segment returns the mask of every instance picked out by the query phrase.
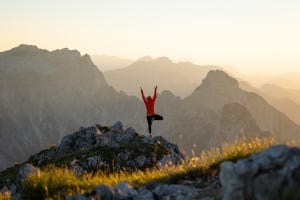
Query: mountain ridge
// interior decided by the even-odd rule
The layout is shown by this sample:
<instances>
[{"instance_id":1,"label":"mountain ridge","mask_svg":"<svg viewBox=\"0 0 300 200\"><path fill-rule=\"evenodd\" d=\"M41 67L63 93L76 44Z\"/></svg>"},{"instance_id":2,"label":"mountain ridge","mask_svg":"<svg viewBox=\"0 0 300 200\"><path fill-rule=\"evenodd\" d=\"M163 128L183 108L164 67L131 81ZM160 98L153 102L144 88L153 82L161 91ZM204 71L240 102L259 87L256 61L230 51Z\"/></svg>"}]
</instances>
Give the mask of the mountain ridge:
<instances>
[{"instance_id":1,"label":"mountain ridge","mask_svg":"<svg viewBox=\"0 0 300 200\"><path fill-rule=\"evenodd\" d=\"M125 95L116 91L108 85L103 75L93 63L88 55L81 56L77 50L70 50L66 49L50 51L39 49L34 46L22 45L13 49L0 54L0 69L2 73L0 75L0 112L1 110L0 120L1 146L0 144L1 160L0 169L14 162L25 160L32 152L36 152L42 148L51 144L64 135L64 133L75 129L79 126L92 124L100 120L106 123L111 123L115 120L116 116L125 123L129 122L126 114L134 115L134 110L142 106L136 98ZM12 144L8 146L3 145L4 141ZM121 111L125 108L129 108L125 114ZM23 52L19 54L9 55L13 52ZM15 71L19 72L22 68L22 73L15 73Z\"/></svg>"},{"instance_id":2,"label":"mountain ridge","mask_svg":"<svg viewBox=\"0 0 300 200\"><path fill-rule=\"evenodd\" d=\"M76 130L80 126L87 126L100 122L104 124L111 124L117 121L121 121L127 126L135 127L138 132L147 134L146 112L141 98L127 95L123 92L117 92L106 80L102 73L87 56L77 57L78 53L66 49L62 51L57 51L53 56L49 51L39 50L31 56L17 55L17 59L22 60L22 65L17 66L9 65L9 57L0 52L0 63L6 62L7 67L21 67L30 69L34 66L40 69L56 68L55 73L22 73L17 76L8 72L0 73L0 139L0 154L1 164L0 169L8 166L18 161L26 160L28 156L54 143L66 133ZM154 136L162 135L172 142L176 143L187 151L193 150L197 153L204 149L219 145L224 142L231 142L234 137L241 135L243 129L245 135L254 136L252 135L263 136L268 132L274 132L279 139L298 138L299 127L283 114L279 112L258 95L241 90L236 80L225 72L207 70L207 74L202 72L199 76L205 75L202 87L200 83L203 78L200 77L197 89L184 99L168 91L158 94L156 111L164 117L163 121L153 123ZM153 94L152 83L151 90L145 89L145 93ZM165 78L176 81L173 77L169 75ZM64 52L68 54L75 56L64 56ZM138 87L135 92L140 92Z\"/></svg>"},{"instance_id":3,"label":"mountain ridge","mask_svg":"<svg viewBox=\"0 0 300 200\"><path fill-rule=\"evenodd\" d=\"M191 94L192 90L199 85L201 81L206 75L209 70L214 69L220 69L220 67L215 66L211 65L203 66L196 65L190 62L174 62L167 57L159 57L157 58L148 57L144 58L141 58L134 62L130 65L124 68L116 70L104 72L104 76L105 76L108 83L118 90L125 91L128 95L132 95L139 96L139 91L138 93L139 86L143 86L144 90L148 91L152 90L155 85L159 85L159 90L170 90L175 94L184 97Z\"/></svg>"}]
</instances>

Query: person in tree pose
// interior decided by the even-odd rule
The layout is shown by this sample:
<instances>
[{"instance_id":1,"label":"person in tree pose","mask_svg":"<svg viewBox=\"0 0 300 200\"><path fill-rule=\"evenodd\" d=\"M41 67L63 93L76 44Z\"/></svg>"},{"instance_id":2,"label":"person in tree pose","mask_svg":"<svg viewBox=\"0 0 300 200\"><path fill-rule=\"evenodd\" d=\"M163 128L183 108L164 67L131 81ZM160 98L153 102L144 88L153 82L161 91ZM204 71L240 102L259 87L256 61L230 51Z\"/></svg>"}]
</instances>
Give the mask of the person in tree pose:
<instances>
[{"instance_id":1,"label":"person in tree pose","mask_svg":"<svg viewBox=\"0 0 300 200\"><path fill-rule=\"evenodd\" d=\"M142 98L144 102L146 108L147 114L146 118L147 118L148 125L148 129L150 136L152 136L152 132L151 128L153 120L163 120L163 117L157 114L156 114L154 109L155 103L157 96L157 85L155 88L153 97L149 96L146 98L145 99L144 93L142 87L140 87L141 91Z\"/></svg>"}]
</instances>

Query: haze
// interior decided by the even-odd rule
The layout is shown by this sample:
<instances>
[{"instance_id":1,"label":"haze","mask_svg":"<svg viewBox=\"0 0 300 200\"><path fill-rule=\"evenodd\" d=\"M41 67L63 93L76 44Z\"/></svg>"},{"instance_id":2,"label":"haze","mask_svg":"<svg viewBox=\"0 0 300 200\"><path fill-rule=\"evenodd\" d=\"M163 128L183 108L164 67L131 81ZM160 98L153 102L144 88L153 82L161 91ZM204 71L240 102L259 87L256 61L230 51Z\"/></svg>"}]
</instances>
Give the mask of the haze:
<instances>
[{"instance_id":1,"label":"haze","mask_svg":"<svg viewBox=\"0 0 300 200\"><path fill-rule=\"evenodd\" d=\"M23 43L36 45L51 50L66 47L90 54L104 54L128 58L133 60L145 55L158 56L167 56L175 60L189 60L201 65L210 64L224 66L236 66L241 72L251 74L263 73L270 74L277 74L287 72L300 71L300 58L299 54L300 38L300 2L293 0L254 0L250 1L230 0L225 1L213 0L193 0L185 1L175 0L153 1L139 0L125 0L121 1L113 0L63 0L46 0L42 1L36 0L29 0L23 1L11 0L1 2L0 13L1 25L0 51L4 51Z\"/></svg>"}]
</instances>

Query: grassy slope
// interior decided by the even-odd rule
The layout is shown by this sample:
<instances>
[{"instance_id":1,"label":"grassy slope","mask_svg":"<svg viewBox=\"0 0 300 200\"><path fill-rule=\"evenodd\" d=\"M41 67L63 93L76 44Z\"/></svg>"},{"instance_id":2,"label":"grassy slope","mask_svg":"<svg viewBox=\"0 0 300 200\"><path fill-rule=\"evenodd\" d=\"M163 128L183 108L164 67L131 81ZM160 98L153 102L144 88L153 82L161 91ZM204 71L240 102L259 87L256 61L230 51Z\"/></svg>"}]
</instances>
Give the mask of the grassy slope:
<instances>
[{"instance_id":1,"label":"grassy slope","mask_svg":"<svg viewBox=\"0 0 300 200\"><path fill-rule=\"evenodd\" d=\"M65 168L49 167L37 175L30 177L23 182L21 193L23 199L43 199L47 198L62 199L69 195L80 193L90 192L93 187L102 184L110 185L111 186L126 180L132 187L138 187L153 182L176 183L183 179L194 179L195 177L212 176L218 174L220 163L225 160L230 160L234 161L265 149L275 144L274 138L267 137L269 138L254 138L250 139L242 138L238 139L234 144L225 144L220 148L215 148L206 152L202 152L200 156L191 158L180 166L170 166L152 170L136 171L132 173L126 172L125 171L121 172L112 173L108 175L103 172L99 172L96 174L88 174L78 177L71 171Z\"/></svg>"}]
</instances>

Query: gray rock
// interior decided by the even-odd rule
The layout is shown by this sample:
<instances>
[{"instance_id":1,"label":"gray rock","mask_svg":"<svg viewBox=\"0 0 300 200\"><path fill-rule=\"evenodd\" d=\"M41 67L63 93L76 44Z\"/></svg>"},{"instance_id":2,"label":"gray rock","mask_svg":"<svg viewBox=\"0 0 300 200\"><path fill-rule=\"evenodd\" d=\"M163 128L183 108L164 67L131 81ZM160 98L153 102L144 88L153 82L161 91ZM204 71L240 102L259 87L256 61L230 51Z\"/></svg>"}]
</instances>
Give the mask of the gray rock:
<instances>
[{"instance_id":1,"label":"gray rock","mask_svg":"<svg viewBox=\"0 0 300 200\"><path fill-rule=\"evenodd\" d=\"M27 178L28 176L33 175L38 173L39 169L30 164L26 163L26 164L20 167L18 173L17 178L17 182L19 185L22 180Z\"/></svg>"},{"instance_id":2,"label":"gray rock","mask_svg":"<svg viewBox=\"0 0 300 200\"><path fill-rule=\"evenodd\" d=\"M233 200L254 199L258 200L271 199L277 200L278 199L300 199L300 193L298 189L300 186L300 149L295 147L289 147L282 145L273 147L272 147L260 153L255 154L248 158L239 160L236 164L229 162L224 162L221 166L220 177L221 183L223 186L223 200Z\"/></svg>"},{"instance_id":3,"label":"gray rock","mask_svg":"<svg viewBox=\"0 0 300 200\"><path fill-rule=\"evenodd\" d=\"M135 161L139 167L143 167L145 164L145 163L147 160L146 156L142 155L138 156L135 160Z\"/></svg>"},{"instance_id":4,"label":"gray rock","mask_svg":"<svg viewBox=\"0 0 300 200\"><path fill-rule=\"evenodd\" d=\"M157 163L158 167L164 167L176 165L181 163L183 159L181 155L179 154L170 154L166 155Z\"/></svg>"},{"instance_id":5,"label":"gray rock","mask_svg":"<svg viewBox=\"0 0 300 200\"><path fill-rule=\"evenodd\" d=\"M105 185L102 185L95 187L93 190L91 194L91 198L98 199L113 200L113 196L114 197L112 190L107 186Z\"/></svg>"},{"instance_id":6,"label":"gray rock","mask_svg":"<svg viewBox=\"0 0 300 200\"><path fill-rule=\"evenodd\" d=\"M150 136L145 136L142 138L142 142L152 144L154 144L156 140L154 140L156 139Z\"/></svg>"},{"instance_id":7,"label":"gray rock","mask_svg":"<svg viewBox=\"0 0 300 200\"><path fill-rule=\"evenodd\" d=\"M114 132L120 133L123 132L123 124L119 121L117 122L111 127L111 131Z\"/></svg>"},{"instance_id":8,"label":"gray rock","mask_svg":"<svg viewBox=\"0 0 300 200\"><path fill-rule=\"evenodd\" d=\"M130 128L127 129L123 132L117 135L116 137L116 141L118 142L122 142L127 143L133 141L136 137L137 134L136 133L134 129Z\"/></svg>"},{"instance_id":9,"label":"gray rock","mask_svg":"<svg viewBox=\"0 0 300 200\"><path fill-rule=\"evenodd\" d=\"M180 153L178 146L172 143L171 143L167 140L161 136L157 136L153 138L155 139L154 140L164 146L171 152L169 153L180 154L181 154L181 158L182 157L184 156Z\"/></svg>"},{"instance_id":10,"label":"gray rock","mask_svg":"<svg viewBox=\"0 0 300 200\"><path fill-rule=\"evenodd\" d=\"M154 196L153 196L152 192L144 187L142 187L138 189L138 199L141 200L155 200Z\"/></svg>"},{"instance_id":11,"label":"gray rock","mask_svg":"<svg viewBox=\"0 0 300 200\"><path fill-rule=\"evenodd\" d=\"M83 167L82 166L81 167L79 163L75 162L72 166L72 168L76 175L78 175L78 176L83 174L85 171Z\"/></svg>"},{"instance_id":12,"label":"gray rock","mask_svg":"<svg viewBox=\"0 0 300 200\"><path fill-rule=\"evenodd\" d=\"M112 188L112 189L114 192L115 199L119 200L134 199L138 199L138 194L136 190L132 189L128 183L126 182L122 182L120 183Z\"/></svg>"},{"instance_id":13,"label":"gray rock","mask_svg":"<svg viewBox=\"0 0 300 200\"><path fill-rule=\"evenodd\" d=\"M15 194L17 191L17 186L14 184L13 184L9 187L11 194Z\"/></svg>"},{"instance_id":14,"label":"gray rock","mask_svg":"<svg viewBox=\"0 0 300 200\"><path fill-rule=\"evenodd\" d=\"M190 187L183 185L173 185L163 184L155 187L155 188L152 192L156 198L156 199L165 200L169 199L180 200L186 200L195 199L198 195L198 190L192 187Z\"/></svg>"},{"instance_id":15,"label":"gray rock","mask_svg":"<svg viewBox=\"0 0 300 200\"><path fill-rule=\"evenodd\" d=\"M110 140L106 140L101 143L101 145L110 146L115 148L119 148L120 147L119 143L116 142L116 141L109 139Z\"/></svg>"},{"instance_id":16,"label":"gray rock","mask_svg":"<svg viewBox=\"0 0 300 200\"><path fill-rule=\"evenodd\" d=\"M79 160L74 160L71 164L72 168L75 172L77 175L81 175L85 172L96 171L100 169L103 169L104 166L106 166L106 164L101 155L96 155L94 156L89 157Z\"/></svg>"},{"instance_id":17,"label":"gray rock","mask_svg":"<svg viewBox=\"0 0 300 200\"><path fill-rule=\"evenodd\" d=\"M0 194L3 193L1 194L6 194L8 193L12 196L16 194L18 189L16 185L14 184L10 184L12 185L2 187L0 190Z\"/></svg>"}]
</instances>

